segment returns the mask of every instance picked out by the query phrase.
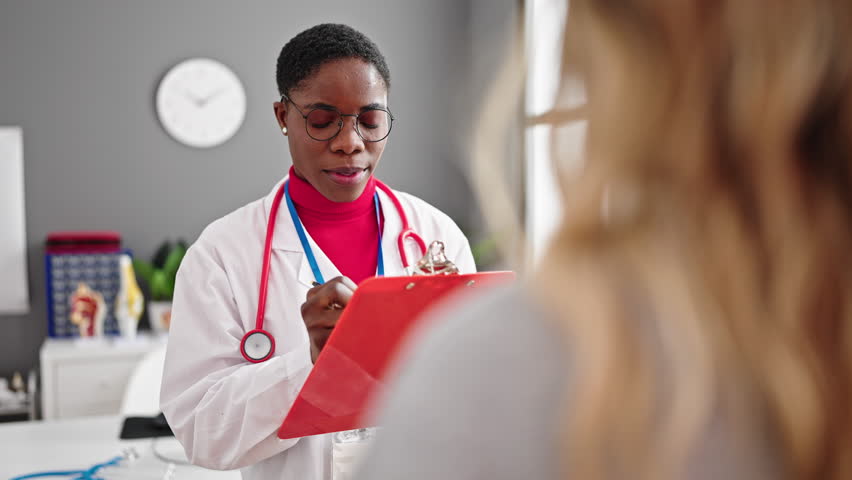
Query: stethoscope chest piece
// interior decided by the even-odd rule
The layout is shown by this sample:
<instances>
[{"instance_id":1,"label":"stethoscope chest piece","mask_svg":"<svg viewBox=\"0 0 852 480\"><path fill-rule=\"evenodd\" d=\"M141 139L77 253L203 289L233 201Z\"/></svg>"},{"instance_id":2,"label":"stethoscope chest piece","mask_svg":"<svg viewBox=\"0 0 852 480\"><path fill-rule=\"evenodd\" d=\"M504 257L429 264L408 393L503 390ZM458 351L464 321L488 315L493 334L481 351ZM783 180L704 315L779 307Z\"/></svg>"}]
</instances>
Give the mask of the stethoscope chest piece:
<instances>
[{"instance_id":1,"label":"stethoscope chest piece","mask_svg":"<svg viewBox=\"0 0 852 480\"><path fill-rule=\"evenodd\" d=\"M275 344L272 336L264 330L256 329L247 333L242 339L240 348L244 358L253 363L259 363L264 361L271 357L274 351Z\"/></svg>"}]
</instances>

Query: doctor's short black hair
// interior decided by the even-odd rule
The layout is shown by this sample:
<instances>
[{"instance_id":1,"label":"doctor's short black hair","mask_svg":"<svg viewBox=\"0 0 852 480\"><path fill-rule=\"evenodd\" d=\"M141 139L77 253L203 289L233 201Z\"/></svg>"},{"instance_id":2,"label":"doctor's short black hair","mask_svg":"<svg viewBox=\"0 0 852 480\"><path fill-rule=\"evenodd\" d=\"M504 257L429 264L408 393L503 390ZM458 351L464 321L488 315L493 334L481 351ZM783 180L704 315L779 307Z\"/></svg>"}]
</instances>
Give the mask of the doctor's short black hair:
<instances>
[{"instance_id":1,"label":"doctor's short black hair","mask_svg":"<svg viewBox=\"0 0 852 480\"><path fill-rule=\"evenodd\" d=\"M277 61L276 81L280 95L289 94L290 90L298 87L300 83L317 71L322 65L330 61L346 58L359 58L373 65L382 77L387 88L390 89L390 73L385 59L375 43L362 33L346 25L326 23L312 27L298 34L283 46Z\"/></svg>"}]
</instances>

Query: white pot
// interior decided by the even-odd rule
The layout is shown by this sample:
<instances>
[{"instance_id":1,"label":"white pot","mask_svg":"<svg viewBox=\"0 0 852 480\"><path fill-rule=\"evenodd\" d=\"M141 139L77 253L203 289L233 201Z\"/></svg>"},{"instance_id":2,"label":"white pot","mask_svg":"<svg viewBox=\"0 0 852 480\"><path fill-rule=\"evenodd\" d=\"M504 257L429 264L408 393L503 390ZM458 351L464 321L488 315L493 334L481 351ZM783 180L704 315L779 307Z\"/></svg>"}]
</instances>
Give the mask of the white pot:
<instances>
[{"instance_id":1,"label":"white pot","mask_svg":"<svg viewBox=\"0 0 852 480\"><path fill-rule=\"evenodd\" d=\"M171 319L171 315L172 301L148 301L148 315L152 330L156 333L162 335L167 334Z\"/></svg>"}]
</instances>

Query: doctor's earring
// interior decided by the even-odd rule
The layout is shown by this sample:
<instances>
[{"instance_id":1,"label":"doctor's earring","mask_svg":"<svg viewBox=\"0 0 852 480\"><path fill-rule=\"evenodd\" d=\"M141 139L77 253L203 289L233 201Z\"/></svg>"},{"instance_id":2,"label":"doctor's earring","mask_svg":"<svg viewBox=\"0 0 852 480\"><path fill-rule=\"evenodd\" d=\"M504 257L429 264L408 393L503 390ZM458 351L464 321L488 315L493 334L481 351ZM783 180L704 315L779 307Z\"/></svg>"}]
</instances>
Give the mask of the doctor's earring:
<instances>
[{"instance_id":1,"label":"doctor's earring","mask_svg":"<svg viewBox=\"0 0 852 480\"><path fill-rule=\"evenodd\" d=\"M282 130L282 132L286 137L288 133L288 130L286 126L283 126L281 130Z\"/></svg>"}]
</instances>

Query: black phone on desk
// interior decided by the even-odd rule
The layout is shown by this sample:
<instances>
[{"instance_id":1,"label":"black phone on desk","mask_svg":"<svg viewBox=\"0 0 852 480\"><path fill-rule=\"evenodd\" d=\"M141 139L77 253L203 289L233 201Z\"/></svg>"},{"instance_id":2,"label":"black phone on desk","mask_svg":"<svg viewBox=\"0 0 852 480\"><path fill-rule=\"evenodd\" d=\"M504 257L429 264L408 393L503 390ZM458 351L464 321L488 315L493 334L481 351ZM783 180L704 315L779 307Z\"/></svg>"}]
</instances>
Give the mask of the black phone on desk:
<instances>
[{"instance_id":1,"label":"black phone on desk","mask_svg":"<svg viewBox=\"0 0 852 480\"><path fill-rule=\"evenodd\" d=\"M123 423L119 439L135 439L174 436L172 431L167 422L163 413L153 416L136 416L126 417Z\"/></svg>"}]
</instances>

